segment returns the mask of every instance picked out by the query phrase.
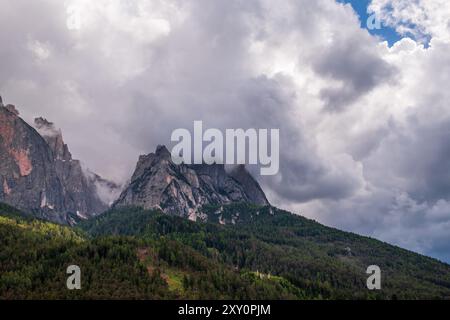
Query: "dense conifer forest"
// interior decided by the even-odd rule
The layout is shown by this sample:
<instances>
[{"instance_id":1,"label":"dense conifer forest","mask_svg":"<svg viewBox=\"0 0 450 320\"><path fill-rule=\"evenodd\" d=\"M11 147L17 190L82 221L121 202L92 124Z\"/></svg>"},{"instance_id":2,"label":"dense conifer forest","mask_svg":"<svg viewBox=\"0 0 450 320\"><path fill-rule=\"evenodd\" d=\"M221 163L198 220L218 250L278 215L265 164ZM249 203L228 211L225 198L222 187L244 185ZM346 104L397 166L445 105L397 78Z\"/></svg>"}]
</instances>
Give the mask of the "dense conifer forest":
<instances>
[{"instance_id":1,"label":"dense conifer forest","mask_svg":"<svg viewBox=\"0 0 450 320\"><path fill-rule=\"evenodd\" d=\"M261 207L244 204L236 204L227 206L203 208L209 222L195 222L154 211L131 208L112 210L96 218L79 223L76 227L63 226L39 220L6 205L0 205L0 299L259 299L441 299L450 298L450 266L433 259L372 239L326 227L316 222L269 206ZM380 266L382 273L382 290L369 291L366 286L366 268L373 264ZM73 264L81 268L81 290L68 290L66 268Z\"/></svg>"}]
</instances>

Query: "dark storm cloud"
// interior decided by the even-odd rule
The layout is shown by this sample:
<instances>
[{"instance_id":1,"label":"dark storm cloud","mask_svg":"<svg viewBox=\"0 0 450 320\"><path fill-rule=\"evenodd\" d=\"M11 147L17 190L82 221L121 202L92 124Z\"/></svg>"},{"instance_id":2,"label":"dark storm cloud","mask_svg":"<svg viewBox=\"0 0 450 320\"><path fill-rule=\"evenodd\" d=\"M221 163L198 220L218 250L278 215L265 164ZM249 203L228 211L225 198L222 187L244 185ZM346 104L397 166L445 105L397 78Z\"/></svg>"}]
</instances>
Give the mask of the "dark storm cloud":
<instances>
[{"instance_id":1,"label":"dark storm cloud","mask_svg":"<svg viewBox=\"0 0 450 320\"><path fill-rule=\"evenodd\" d=\"M321 75L330 78L338 83L337 87L327 87L322 89L320 94L325 103L325 107L327 111L340 111L344 109L372 90L378 85L391 81L395 73L395 68L389 64L374 51L374 47L370 42L362 43L362 36L355 39L346 39L343 37L339 37L334 42L332 47L327 48L320 53L313 62L314 70Z\"/></svg>"},{"instance_id":2,"label":"dark storm cloud","mask_svg":"<svg viewBox=\"0 0 450 320\"><path fill-rule=\"evenodd\" d=\"M279 179L268 177L261 177L261 181L275 193L284 200L305 202L314 199L338 199L349 195L358 187L359 183L358 179L347 172L340 172L325 163L317 154L314 146L301 126L297 124L298 119L292 116L295 111L297 100L294 84L288 79L281 76L271 79L260 77L248 82L240 91L248 111L236 124L246 124L251 127L280 128L280 168Z\"/></svg>"},{"instance_id":3,"label":"dark storm cloud","mask_svg":"<svg viewBox=\"0 0 450 320\"><path fill-rule=\"evenodd\" d=\"M398 188L407 192L418 201L427 201L434 202L440 199L447 199L450 194L450 151L450 119L446 118L431 125L422 125L411 119L406 128L398 126L392 129L388 136L380 143L379 148L373 158L366 160L367 177L375 184L384 188ZM390 175L394 176L409 177L401 181L385 178ZM379 162L379 155L383 155L383 162Z\"/></svg>"}]
</instances>

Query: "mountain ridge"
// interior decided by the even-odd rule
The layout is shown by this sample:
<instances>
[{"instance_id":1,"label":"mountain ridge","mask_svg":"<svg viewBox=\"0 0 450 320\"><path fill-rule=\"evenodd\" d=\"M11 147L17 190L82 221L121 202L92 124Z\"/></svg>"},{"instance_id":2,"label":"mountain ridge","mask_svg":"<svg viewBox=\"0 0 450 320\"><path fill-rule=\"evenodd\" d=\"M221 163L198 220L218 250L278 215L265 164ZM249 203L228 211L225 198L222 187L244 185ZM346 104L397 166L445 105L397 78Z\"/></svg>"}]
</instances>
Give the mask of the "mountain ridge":
<instances>
[{"instance_id":1,"label":"mountain ridge","mask_svg":"<svg viewBox=\"0 0 450 320\"><path fill-rule=\"evenodd\" d=\"M140 206L146 209L159 209L169 214L184 216L194 221L198 219L202 220L206 218L200 209L205 205L212 204L226 204L236 202L244 202L262 205L268 205L269 203L263 191L257 182L243 166L239 166L227 173L223 164L214 164L210 165L204 164L198 165L174 164L171 158L171 154L165 146L159 145L155 152L140 157L129 184L124 190L112 207L115 208L127 206Z\"/></svg>"},{"instance_id":2,"label":"mountain ridge","mask_svg":"<svg viewBox=\"0 0 450 320\"><path fill-rule=\"evenodd\" d=\"M0 299L238 299L387 299L450 299L450 265L377 240L327 227L309 219L269 206L260 206L235 203L221 206L223 215L229 218L239 212L242 219L235 224L221 225L218 221L196 222L180 217L168 215L160 211L137 208L112 209L104 214L82 222L74 227L60 226L43 220L39 221L8 206L0 204ZM85 276L81 290L67 291L65 268L74 262L81 267ZM382 290L369 291L366 286L366 267L374 264L379 265L382 271ZM205 209L206 214L216 216L220 206L211 206ZM55 252L63 252L58 259L54 260ZM23 260L35 255L33 260ZM11 254L19 250L22 254Z\"/></svg>"},{"instance_id":3,"label":"mountain ridge","mask_svg":"<svg viewBox=\"0 0 450 320\"><path fill-rule=\"evenodd\" d=\"M324 226L314 221L271 206L261 206L242 203L233 203L225 205L208 205L203 211L208 217L207 222L193 222L181 217L171 216L161 212L136 208L125 208L113 209L100 216L82 223L79 227L94 237L113 236L119 235L142 239L157 239L161 237L187 245L206 257L222 262L234 271L244 273L251 272L283 278L304 293L307 298L338 299L383 299L450 298L450 265L439 261L375 239ZM366 268L371 265L378 265L382 272L382 290L369 291L366 286ZM235 223L231 221L237 216Z\"/></svg>"}]
</instances>

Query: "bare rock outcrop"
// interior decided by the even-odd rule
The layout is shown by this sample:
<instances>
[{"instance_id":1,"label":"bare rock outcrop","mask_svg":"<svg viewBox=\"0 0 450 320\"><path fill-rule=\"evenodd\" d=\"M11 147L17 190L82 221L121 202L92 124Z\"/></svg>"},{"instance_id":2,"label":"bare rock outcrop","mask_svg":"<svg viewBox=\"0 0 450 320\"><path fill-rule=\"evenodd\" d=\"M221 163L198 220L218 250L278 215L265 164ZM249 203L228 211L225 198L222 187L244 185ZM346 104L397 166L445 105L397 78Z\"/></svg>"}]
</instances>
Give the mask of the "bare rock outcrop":
<instances>
[{"instance_id":1,"label":"bare rock outcrop","mask_svg":"<svg viewBox=\"0 0 450 320\"><path fill-rule=\"evenodd\" d=\"M171 159L171 155L165 146L158 146L156 152L140 157L130 183L115 203L113 207L138 206L147 209L159 209L169 214L187 217L192 220L206 218L202 214L201 209L204 205L213 204L224 204L242 202L264 205L269 204L264 193L258 184L244 167L238 167L229 173L225 169L224 165L215 164L211 165L188 165L184 164L176 165Z\"/></svg>"}]
</instances>

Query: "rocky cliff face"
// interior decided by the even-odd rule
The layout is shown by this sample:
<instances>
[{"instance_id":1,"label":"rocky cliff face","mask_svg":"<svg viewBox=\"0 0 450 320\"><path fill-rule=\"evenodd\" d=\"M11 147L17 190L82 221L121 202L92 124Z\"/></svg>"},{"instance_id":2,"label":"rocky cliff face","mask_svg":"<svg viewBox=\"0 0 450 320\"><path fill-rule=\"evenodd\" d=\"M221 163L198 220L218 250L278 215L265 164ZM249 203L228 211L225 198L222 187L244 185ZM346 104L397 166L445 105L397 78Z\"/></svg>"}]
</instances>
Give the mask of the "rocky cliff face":
<instances>
[{"instance_id":1,"label":"rocky cliff face","mask_svg":"<svg viewBox=\"0 0 450 320\"><path fill-rule=\"evenodd\" d=\"M53 124L41 118L35 119L36 130L21 119L16 109L12 105L4 106L0 101L0 201L11 205L46 219L60 223L72 223L78 218L87 218L105 211L108 206L97 193L96 180L85 174L78 160L74 160L62 138L61 132L55 129Z\"/></svg>"},{"instance_id":2,"label":"rocky cliff face","mask_svg":"<svg viewBox=\"0 0 450 320\"><path fill-rule=\"evenodd\" d=\"M194 220L198 218L206 219L206 215L202 213L202 207L209 204L217 205L242 202L263 205L269 204L261 188L244 167L239 165L228 173L223 165L177 165L172 162L170 153L165 146L159 146L155 153L140 157L135 171L127 188L119 195L120 187L83 168L78 160L73 159L68 147L64 142L61 131L52 123L43 118L35 118L34 129L19 117L19 113L13 105L4 106L0 96L0 201L54 222L74 224L78 219L86 219L101 213L112 204L116 207L125 206L139 206L146 209L158 208L169 214L183 216Z\"/></svg>"},{"instance_id":3,"label":"rocky cliff face","mask_svg":"<svg viewBox=\"0 0 450 320\"><path fill-rule=\"evenodd\" d=\"M86 218L103 212L108 208L108 204L103 202L97 192L96 182L100 177L92 173L84 172L79 160L73 159L68 147L64 142L62 135L61 130L55 128L54 124L42 118L35 118L35 127L40 135L43 137L52 151L54 164L56 173L60 180L64 190L68 197L65 202L66 206L65 211L74 213L81 218Z\"/></svg>"},{"instance_id":4,"label":"rocky cliff face","mask_svg":"<svg viewBox=\"0 0 450 320\"><path fill-rule=\"evenodd\" d=\"M183 216L193 220L206 218L201 211L202 206L209 204L225 204L239 202L253 203L260 205L269 205L268 201L260 187L243 166L237 168L229 173L225 169L223 165L187 165L183 164L177 165L172 162L170 153L165 146L158 146L156 152L140 157L130 183L115 203L113 207L138 206L148 209L157 208L169 214Z\"/></svg>"},{"instance_id":5,"label":"rocky cliff face","mask_svg":"<svg viewBox=\"0 0 450 320\"><path fill-rule=\"evenodd\" d=\"M35 119L34 125L39 134L44 138L51 149L52 149L55 160L66 161L72 161L72 156L69 151L68 146L64 143L61 130L55 128L54 124L41 117Z\"/></svg>"}]
</instances>

